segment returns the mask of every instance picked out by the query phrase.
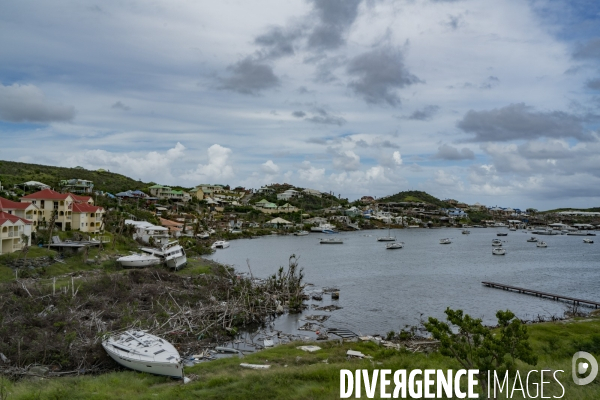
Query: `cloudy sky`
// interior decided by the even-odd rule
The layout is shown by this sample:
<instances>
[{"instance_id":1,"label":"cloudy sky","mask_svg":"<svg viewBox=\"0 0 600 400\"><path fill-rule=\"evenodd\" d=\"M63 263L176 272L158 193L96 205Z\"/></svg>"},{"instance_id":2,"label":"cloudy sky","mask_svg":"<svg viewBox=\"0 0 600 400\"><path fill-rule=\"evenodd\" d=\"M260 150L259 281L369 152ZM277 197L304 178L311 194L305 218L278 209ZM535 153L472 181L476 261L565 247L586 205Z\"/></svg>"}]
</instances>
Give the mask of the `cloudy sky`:
<instances>
[{"instance_id":1,"label":"cloudy sky","mask_svg":"<svg viewBox=\"0 0 600 400\"><path fill-rule=\"evenodd\" d=\"M100 2L21 0L0 4L0 159L93 169L103 168L139 179L174 185L193 186L200 183L223 183L255 188L276 182L330 191L352 200L365 195L382 196L404 190L424 190L438 197L500 206L550 208L561 206L584 207L600 206L600 1L538 0L238 0L203 1L193 0L105 0Z\"/></svg>"}]
</instances>

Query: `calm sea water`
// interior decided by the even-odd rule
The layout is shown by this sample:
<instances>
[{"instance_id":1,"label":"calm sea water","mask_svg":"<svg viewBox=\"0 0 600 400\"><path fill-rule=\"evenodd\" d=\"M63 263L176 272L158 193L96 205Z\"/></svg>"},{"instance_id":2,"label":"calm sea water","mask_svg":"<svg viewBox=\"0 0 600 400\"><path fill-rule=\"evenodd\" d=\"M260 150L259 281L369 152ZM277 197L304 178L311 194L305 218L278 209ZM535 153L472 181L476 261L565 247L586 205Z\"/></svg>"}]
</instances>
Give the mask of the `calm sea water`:
<instances>
[{"instance_id":1,"label":"calm sea water","mask_svg":"<svg viewBox=\"0 0 600 400\"><path fill-rule=\"evenodd\" d=\"M334 303L344 308L331 313L308 310L305 314L330 314L331 318L323 325L327 327L342 327L364 334L383 333L416 324L429 316L444 318L443 311L448 307L459 309L490 324L495 323L495 312L500 309L509 309L522 318L531 319L539 315L562 315L567 307L565 303L484 287L481 281L490 281L600 302L600 236L592 237L597 243L585 244L580 236L537 236L548 244L548 248L537 248L535 243L525 242L532 234L521 231L510 232L505 228L471 229L471 235L463 235L458 228L441 229L414 229L392 230L390 234L405 243L404 249L386 251L384 242L377 242L377 236L387 236L387 230L359 231L335 235L345 241L343 245L320 245L319 238L332 236L316 233L301 237L289 236L271 236L231 241L231 246L208 257L216 261L233 266L239 271L248 272L247 259L255 276L266 277L276 272L280 266L287 266L290 255L295 254L304 270L307 282L314 284L314 290L333 286L340 289L340 299ZM493 256L491 241L496 238L496 232L508 232L508 236L500 237L508 253L504 256ZM300 315L284 318L284 330L293 329L304 323ZM439 244L439 238L451 237L454 241L448 245ZM324 296L323 306L332 302L329 296Z\"/></svg>"}]
</instances>

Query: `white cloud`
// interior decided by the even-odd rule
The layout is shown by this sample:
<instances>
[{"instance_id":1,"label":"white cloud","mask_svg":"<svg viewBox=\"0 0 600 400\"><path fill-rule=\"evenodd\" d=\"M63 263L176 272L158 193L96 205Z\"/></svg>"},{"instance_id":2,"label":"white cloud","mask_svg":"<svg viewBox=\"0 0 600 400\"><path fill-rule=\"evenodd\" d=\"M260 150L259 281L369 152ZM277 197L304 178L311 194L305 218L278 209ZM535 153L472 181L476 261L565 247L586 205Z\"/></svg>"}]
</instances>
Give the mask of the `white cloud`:
<instances>
[{"instance_id":1,"label":"white cloud","mask_svg":"<svg viewBox=\"0 0 600 400\"><path fill-rule=\"evenodd\" d=\"M298 171L298 175L300 180L313 183L318 182L322 182L325 175L325 168L317 168L311 165L310 161L303 161Z\"/></svg>"},{"instance_id":2,"label":"white cloud","mask_svg":"<svg viewBox=\"0 0 600 400\"><path fill-rule=\"evenodd\" d=\"M155 151L144 153L116 153L98 149L84 151L65 157L61 164L72 167L78 165L90 169L97 169L102 168L114 172L120 173L135 179L140 179L144 181L151 181L169 184L173 179L170 169L173 163L177 161L184 154L185 146L178 142L175 146L163 153Z\"/></svg>"},{"instance_id":3,"label":"white cloud","mask_svg":"<svg viewBox=\"0 0 600 400\"><path fill-rule=\"evenodd\" d=\"M211 182L209 183L222 182L226 180L231 179L235 176L232 166L228 164L230 156L232 152L231 149L221 146L219 144L215 144L207 149L208 160L208 164L198 164L196 170L188 172L182 175L182 178L190 182L202 183Z\"/></svg>"},{"instance_id":4,"label":"white cloud","mask_svg":"<svg viewBox=\"0 0 600 400\"><path fill-rule=\"evenodd\" d=\"M261 171L266 174L270 175L274 175L278 174L280 170L279 166L275 164L272 160L267 161L261 165Z\"/></svg>"}]
</instances>

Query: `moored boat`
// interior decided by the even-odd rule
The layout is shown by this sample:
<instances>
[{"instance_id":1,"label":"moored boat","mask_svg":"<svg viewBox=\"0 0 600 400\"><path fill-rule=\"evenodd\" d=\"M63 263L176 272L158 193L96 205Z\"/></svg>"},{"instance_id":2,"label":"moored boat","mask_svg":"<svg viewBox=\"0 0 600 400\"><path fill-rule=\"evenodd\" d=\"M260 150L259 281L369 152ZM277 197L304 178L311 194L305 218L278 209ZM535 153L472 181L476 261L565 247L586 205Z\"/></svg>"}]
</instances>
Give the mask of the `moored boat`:
<instances>
[{"instance_id":1,"label":"moored boat","mask_svg":"<svg viewBox=\"0 0 600 400\"><path fill-rule=\"evenodd\" d=\"M505 233L499 233L501 232L497 233L497 236L506 236L509 234Z\"/></svg>"},{"instance_id":2,"label":"moored boat","mask_svg":"<svg viewBox=\"0 0 600 400\"><path fill-rule=\"evenodd\" d=\"M540 241L536 243L536 246L542 248L546 248L547 246L546 242L542 241Z\"/></svg>"},{"instance_id":3,"label":"moored boat","mask_svg":"<svg viewBox=\"0 0 600 400\"><path fill-rule=\"evenodd\" d=\"M230 245L230 243L226 241L222 240L221 241L217 241L212 244L211 247L213 249L224 249L229 247Z\"/></svg>"},{"instance_id":4,"label":"moored boat","mask_svg":"<svg viewBox=\"0 0 600 400\"><path fill-rule=\"evenodd\" d=\"M502 241L499 239L493 239L492 242L492 246L502 246Z\"/></svg>"},{"instance_id":5,"label":"moored boat","mask_svg":"<svg viewBox=\"0 0 600 400\"><path fill-rule=\"evenodd\" d=\"M503 248L498 247L493 249L492 252L493 255L504 255L506 254L506 250Z\"/></svg>"},{"instance_id":6,"label":"moored boat","mask_svg":"<svg viewBox=\"0 0 600 400\"><path fill-rule=\"evenodd\" d=\"M296 236L305 236L309 234L309 232L304 230L299 230L301 231L294 232L293 235Z\"/></svg>"},{"instance_id":7,"label":"moored boat","mask_svg":"<svg viewBox=\"0 0 600 400\"><path fill-rule=\"evenodd\" d=\"M440 244L451 244L452 242L450 238L443 238L439 240Z\"/></svg>"},{"instance_id":8,"label":"moored boat","mask_svg":"<svg viewBox=\"0 0 600 400\"><path fill-rule=\"evenodd\" d=\"M527 239L527 242L537 242L538 240L538 239L532 236L531 238Z\"/></svg>"},{"instance_id":9,"label":"moored boat","mask_svg":"<svg viewBox=\"0 0 600 400\"><path fill-rule=\"evenodd\" d=\"M583 242L588 244L592 244L595 242L591 239L583 239Z\"/></svg>"},{"instance_id":10,"label":"moored boat","mask_svg":"<svg viewBox=\"0 0 600 400\"><path fill-rule=\"evenodd\" d=\"M399 249L403 248L403 242L395 242L393 243L389 243L386 245L386 249Z\"/></svg>"},{"instance_id":11,"label":"moored boat","mask_svg":"<svg viewBox=\"0 0 600 400\"><path fill-rule=\"evenodd\" d=\"M120 334L111 335L102 341L102 345L109 355L113 359L122 366L142 372L179 378L183 378L183 367L181 358L176 348L170 343L158 337L143 331L137 330L128 330Z\"/></svg>"},{"instance_id":12,"label":"moored boat","mask_svg":"<svg viewBox=\"0 0 600 400\"><path fill-rule=\"evenodd\" d=\"M465 229L462 231L462 234L470 234L470 231Z\"/></svg>"},{"instance_id":13,"label":"moored boat","mask_svg":"<svg viewBox=\"0 0 600 400\"><path fill-rule=\"evenodd\" d=\"M343 244L343 242L341 239L333 238L329 238L325 239L322 239L320 240L320 244Z\"/></svg>"}]
</instances>

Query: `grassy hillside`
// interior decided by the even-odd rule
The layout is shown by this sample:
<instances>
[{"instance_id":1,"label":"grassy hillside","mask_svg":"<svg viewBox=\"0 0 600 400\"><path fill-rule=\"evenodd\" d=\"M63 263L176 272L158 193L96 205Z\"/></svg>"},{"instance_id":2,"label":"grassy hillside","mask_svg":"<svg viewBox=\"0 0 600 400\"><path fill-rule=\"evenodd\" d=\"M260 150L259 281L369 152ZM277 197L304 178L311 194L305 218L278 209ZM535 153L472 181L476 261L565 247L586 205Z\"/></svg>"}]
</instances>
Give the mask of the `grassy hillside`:
<instances>
[{"instance_id":1,"label":"grassy hillside","mask_svg":"<svg viewBox=\"0 0 600 400\"><path fill-rule=\"evenodd\" d=\"M391 202L423 202L435 205L439 207L447 208L451 206L449 204L423 191L403 191L396 194L379 199L378 202L384 202L382 203Z\"/></svg>"},{"instance_id":2,"label":"grassy hillside","mask_svg":"<svg viewBox=\"0 0 600 400\"><path fill-rule=\"evenodd\" d=\"M115 372L101 375L54 379L34 380L27 379L16 382L5 382L5 388L11 399L64 398L97 400L122 398L137 399L175 398L180 399L329 399L340 398L340 369L389 369L393 370L404 369L457 369L462 368L457 362L436 352L428 354L389 350L370 342L339 344L335 342L316 343L323 348L314 354L297 350L296 346L307 343L294 343L247 355L242 360L236 357L204 363L186 369L186 373L193 381L186 385L168 378L129 371ZM559 398L587 400L599 399L600 387L598 380L586 386L576 386L571 379L571 357L576 351L583 350L598 356L600 351L600 321L597 317L587 319L536 324L528 326L531 344L539 358L536 367L526 365L519 362L517 366L524 381L529 371L545 369L562 370L557 375L565 391L552 379L547 376L543 394L547 398ZM269 370L256 371L244 369L239 366L241 362L272 365ZM350 349L360 351L373 357L372 360L347 359L346 351ZM530 387L532 397L535 393L534 381L539 385L540 375L534 373ZM518 390L512 398L523 398ZM361 398L367 398L363 389ZM379 387L376 392L378 399Z\"/></svg>"},{"instance_id":3,"label":"grassy hillside","mask_svg":"<svg viewBox=\"0 0 600 400\"><path fill-rule=\"evenodd\" d=\"M59 182L64 179L81 179L93 181L94 185L94 190L99 190L114 193L128 190L145 189L154 183L145 183L139 180L135 180L126 176L112 172L94 171L84 169L80 167L74 168L67 168L24 163L7 161L0 161L0 183L7 189L12 189L14 184L20 184L30 180L38 181L49 185L56 190Z\"/></svg>"}]
</instances>

